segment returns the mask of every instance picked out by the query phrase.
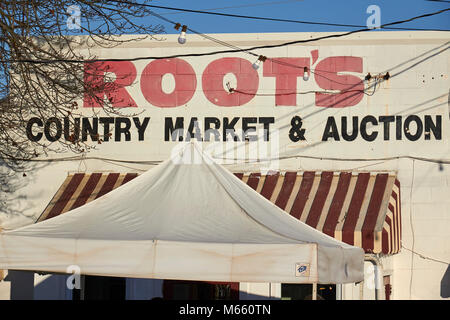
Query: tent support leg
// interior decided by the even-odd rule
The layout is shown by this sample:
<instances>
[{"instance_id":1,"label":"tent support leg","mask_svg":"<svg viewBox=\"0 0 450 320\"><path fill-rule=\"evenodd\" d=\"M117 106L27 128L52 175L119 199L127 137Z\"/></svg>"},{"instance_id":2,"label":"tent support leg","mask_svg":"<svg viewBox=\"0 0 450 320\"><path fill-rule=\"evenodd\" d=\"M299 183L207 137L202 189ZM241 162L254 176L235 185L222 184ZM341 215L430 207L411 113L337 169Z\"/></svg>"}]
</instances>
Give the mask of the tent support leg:
<instances>
[{"instance_id":1,"label":"tent support leg","mask_svg":"<svg viewBox=\"0 0 450 320\"><path fill-rule=\"evenodd\" d=\"M364 260L372 263L374 267L375 295L375 300L385 300L384 291L383 289L384 285L382 284L383 278L383 267L381 262L379 258L375 255L370 255L366 254Z\"/></svg>"},{"instance_id":2,"label":"tent support leg","mask_svg":"<svg viewBox=\"0 0 450 320\"><path fill-rule=\"evenodd\" d=\"M317 300L317 283L313 283L312 292L312 300Z\"/></svg>"}]
</instances>

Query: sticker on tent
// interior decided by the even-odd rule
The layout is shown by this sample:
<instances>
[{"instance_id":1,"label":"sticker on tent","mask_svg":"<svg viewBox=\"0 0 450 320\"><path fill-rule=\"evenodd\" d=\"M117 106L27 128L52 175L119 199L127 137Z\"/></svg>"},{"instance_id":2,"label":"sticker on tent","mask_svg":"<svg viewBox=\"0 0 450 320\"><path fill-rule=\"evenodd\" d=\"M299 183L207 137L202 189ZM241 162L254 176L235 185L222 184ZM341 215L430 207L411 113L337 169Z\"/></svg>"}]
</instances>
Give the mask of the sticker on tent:
<instances>
[{"instance_id":1,"label":"sticker on tent","mask_svg":"<svg viewBox=\"0 0 450 320\"><path fill-rule=\"evenodd\" d=\"M296 277L309 277L310 273L310 267L309 263L296 263L295 269Z\"/></svg>"}]
</instances>

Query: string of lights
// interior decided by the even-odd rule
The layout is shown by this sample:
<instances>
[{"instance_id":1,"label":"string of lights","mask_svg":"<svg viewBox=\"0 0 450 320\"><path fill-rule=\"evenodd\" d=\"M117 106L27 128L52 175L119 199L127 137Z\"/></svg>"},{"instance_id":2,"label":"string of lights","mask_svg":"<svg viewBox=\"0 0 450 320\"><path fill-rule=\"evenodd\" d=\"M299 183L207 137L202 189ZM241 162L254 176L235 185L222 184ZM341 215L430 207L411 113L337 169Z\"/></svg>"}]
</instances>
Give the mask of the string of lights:
<instances>
[{"instance_id":1,"label":"string of lights","mask_svg":"<svg viewBox=\"0 0 450 320\"><path fill-rule=\"evenodd\" d=\"M189 28L184 24L179 39L178 37L178 42L183 45L186 41L186 31L188 30L205 38L222 45L230 48L239 50L259 58L252 65L255 70L259 69L260 65L268 59L274 63L296 68L304 68L304 80L307 81L309 77L308 71L318 76L321 76L329 81L343 85L348 85L348 84L339 82L335 80L320 74L319 72L326 72L333 73L330 71L320 70L310 69L312 68L298 66L290 63L272 58L268 58L262 55L258 55L250 51L233 45L196 31ZM170 20L156 13L151 12L152 15L158 18L174 25L178 31L181 26L181 24ZM365 89L363 90L345 90L345 92L355 91L362 92L367 95L371 96L375 93L378 82L379 77L375 77L375 83L373 92L368 94ZM301 94L316 93L320 91L309 91L307 92L297 92L278 94L274 95L286 95ZM236 92L244 94L251 94L236 90L232 88L228 88L230 92ZM388 73L382 77L386 80L390 78L389 73ZM366 80L370 80L370 73L366 76ZM321 92L324 93L332 93L330 92ZM256 95L262 95L261 93Z\"/></svg>"},{"instance_id":2,"label":"string of lights","mask_svg":"<svg viewBox=\"0 0 450 320\"><path fill-rule=\"evenodd\" d=\"M226 84L227 88L230 93L238 93L247 95L258 96L279 96L300 95L313 94L317 93L328 94L334 94L339 93L339 94L351 92L361 92L368 96L372 96L376 93L377 85L379 80L377 78L373 85L369 86L369 87L362 90L358 89L341 90L338 92L326 90L314 90L299 92L301 91L296 91L284 93L252 93L239 90L231 87L229 82ZM372 93L368 93L367 90L373 87Z\"/></svg>"},{"instance_id":3,"label":"string of lights","mask_svg":"<svg viewBox=\"0 0 450 320\"><path fill-rule=\"evenodd\" d=\"M303 78L306 82L309 77L308 71L316 75L324 78L331 82L337 83L343 85L348 85L348 84L339 82L335 80L320 74L319 72L326 72L333 73L330 71L320 70L310 69L312 68L298 66L290 63L272 58L268 58L262 55L259 55L257 60L252 64L253 68L257 70L260 66L262 62L263 63L268 59L274 63L296 68L304 68L304 74ZM362 92L367 95L370 96L374 95L379 79L383 79L386 80L390 78L389 72L382 76L379 75L375 77L371 77L370 72L365 78L365 80L375 79L375 84L371 86L375 89L370 93L365 92L368 89L360 90L346 90L342 92ZM235 46L230 44L192 30L193 32L211 40L215 42L223 45L228 47L235 48L239 49L254 56L258 55L252 52ZM255 94L258 95L268 96L289 95L303 94L316 93L333 93L328 91L308 91L306 92L296 92L276 94ZM246 94L253 95L253 93L249 93L245 92L232 88L228 87L229 92L237 92L242 94ZM175 24L174 22L157 14L151 13L155 16L165 21L170 23ZM185 32L183 32L179 39L182 38L182 43L185 43ZM177 22L174 28L178 30L181 24ZM185 30L183 31L190 30L185 25Z\"/></svg>"},{"instance_id":4,"label":"string of lights","mask_svg":"<svg viewBox=\"0 0 450 320\"><path fill-rule=\"evenodd\" d=\"M302 95L316 93L330 94L354 92L361 92L368 96L373 96L377 89L379 82L390 78L389 72L384 75L380 74L376 76L371 76L370 73L365 77L365 81L369 81L370 79L374 79L374 83L370 85L366 88L362 90L360 89L351 89L339 90L339 92L326 90L313 90L301 92L300 91L296 91L284 93L255 93L242 91L231 87L230 83L227 81L227 88L230 93L238 93L247 95L258 96L281 96L298 95ZM311 71L312 73L323 77L329 80L329 81L337 83L348 86L350 84L341 83L337 81ZM306 82L308 80L309 76L303 77ZM367 91L371 88L373 88L372 92L368 93ZM351 87L354 87L359 84L356 84Z\"/></svg>"},{"instance_id":5,"label":"string of lights","mask_svg":"<svg viewBox=\"0 0 450 320\"><path fill-rule=\"evenodd\" d=\"M201 33L183 25L181 33L178 42L183 45L186 41L186 31L190 31L205 38L221 45L247 53L258 58L254 64L252 65L255 70L259 69L260 64L264 62L267 58L267 57L260 55L258 56L257 54L226 42L217 39L208 35ZM305 75L308 70L309 70L313 73L323 77L332 82L344 85L348 85L329 78L318 73L314 72L315 71L327 72L332 73L331 71L319 70L314 70L314 71L310 68L298 66L293 64L278 60L273 58L269 58L269 60L275 63L291 67L298 68L304 68ZM170 20L156 13L152 12L150 13L156 17L169 23L173 24L175 29L179 31L181 24ZM304 78L305 82L309 76L309 75ZM285 95L295 94L297 93L288 93ZM241 93L246 94L243 92L239 91ZM303 94L302 92L297 94ZM235 92L238 92L236 89Z\"/></svg>"},{"instance_id":6,"label":"string of lights","mask_svg":"<svg viewBox=\"0 0 450 320\"><path fill-rule=\"evenodd\" d=\"M156 17L173 25L176 30L180 30L180 26L182 28L178 41L180 44L184 44L186 41L186 31L189 31L202 37L211 41L219 44L223 46L228 47L232 49L237 50L248 53L249 54L253 56L259 56L256 54L251 52L221 40L215 38L205 34L201 33L190 28L185 25L182 26L181 23L175 22L154 12L150 12L150 14Z\"/></svg>"}]
</instances>

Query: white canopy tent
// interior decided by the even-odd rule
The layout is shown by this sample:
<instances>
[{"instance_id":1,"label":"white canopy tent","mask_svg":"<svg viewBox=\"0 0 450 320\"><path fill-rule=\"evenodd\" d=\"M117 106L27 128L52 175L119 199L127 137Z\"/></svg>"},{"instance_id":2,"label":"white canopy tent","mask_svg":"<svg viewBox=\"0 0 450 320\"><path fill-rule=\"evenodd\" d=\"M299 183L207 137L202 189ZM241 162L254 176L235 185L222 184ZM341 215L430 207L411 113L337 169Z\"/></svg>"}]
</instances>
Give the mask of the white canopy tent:
<instances>
[{"instance_id":1,"label":"white canopy tent","mask_svg":"<svg viewBox=\"0 0 450 320\"><path fill-rule=\"evenodd\" d=\"M82 274L144 278L239 282L320 283L347 283L363 281L364 251L327 236L286 213L244 183L205 154L197 144L187 143L175 156L111 192L83 206L51 219L11 231L0 233L0 269L28 270L67 273L70 266L78 266Z\"/></svg>"}]
</instances>

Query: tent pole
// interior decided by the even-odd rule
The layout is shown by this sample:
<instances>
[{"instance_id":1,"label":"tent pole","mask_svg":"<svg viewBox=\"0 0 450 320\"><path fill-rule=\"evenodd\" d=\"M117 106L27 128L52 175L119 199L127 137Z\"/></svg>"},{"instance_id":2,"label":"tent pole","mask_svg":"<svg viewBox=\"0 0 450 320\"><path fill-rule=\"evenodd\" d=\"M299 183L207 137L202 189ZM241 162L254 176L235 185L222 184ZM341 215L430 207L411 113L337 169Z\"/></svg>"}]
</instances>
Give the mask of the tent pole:
<instances>
[{"instance_id":1,"label":"tent pole","mask_svg":"<svg viewBox=\"0 0 450 320\"><path fill-rule=\"evenodd\" d=\"M315 282L313 283L312 294L312 300L317 300L317 282Z\"/></svg>"},{"instance_id":2,"label":"tent pole","mask_svg":"<svg viewBox=\"0 0 450 320\"><path fill-rule=\"evenodd\" d=\"M372 263L374 267L374 271L375 291L375 300L384 300L383 294L384 294L382 282L383 280L383 267L381 262L379 258L375 255L367 255L366 253L364 260Z\"/></svg>"}]
</instances>

